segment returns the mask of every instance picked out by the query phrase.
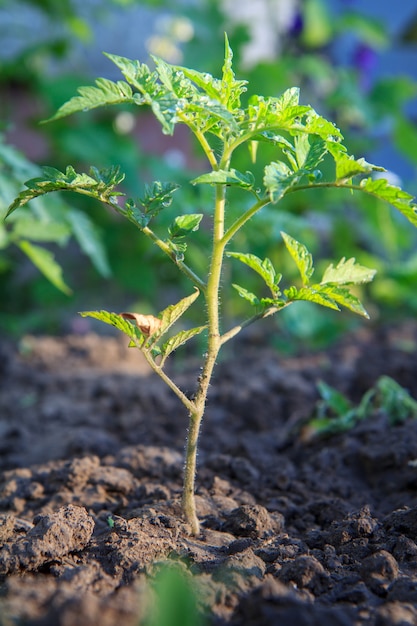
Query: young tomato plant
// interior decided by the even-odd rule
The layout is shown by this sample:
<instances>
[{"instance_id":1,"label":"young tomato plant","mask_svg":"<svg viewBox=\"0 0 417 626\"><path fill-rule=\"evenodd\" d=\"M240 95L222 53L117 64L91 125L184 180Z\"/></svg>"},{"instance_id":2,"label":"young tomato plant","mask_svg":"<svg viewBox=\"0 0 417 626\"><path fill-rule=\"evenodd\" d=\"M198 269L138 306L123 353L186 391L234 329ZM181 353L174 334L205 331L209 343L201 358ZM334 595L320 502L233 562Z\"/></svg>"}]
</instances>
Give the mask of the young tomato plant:
<instances>
[{"instance_id":1,"label":"young tomato plant","mask_svg":"<svg viewBox=\"0 0 417 626\"><path fill-rule=\"evenodd\" d=\"M189 414L183 492L183 513L194 534L200 533L195 503L195 483L197 444L208 391L219 350L245 327L257 320L270 316L300 300L306 300L337 310L342 306L364 317L368 315L351 286L372 281L375 272L350 259L344 258L328 267L320 279L313 279L313 259L306 247L287 234L282 232L283 241L300 274L300 284L281 288L281 276L269 258L262 259L252 254L229 250L235 235L267 204L277 205L285 195L323 187L333 187L370 194L390 203L406 216L412 224L417 225L416 207L410 195L389 183L379 175L373 179L372 173L384 170L348 154L340 131L309 106L300 104L298 88L290 88L279 97L250 96L247 106L242 106L240 97L246 90L246 81L236 80L232 67L232 53L226 36L224 63L220 79L194 70L169 64L154 57L155 70L140 62L110 54L106 55L121 71L126 80L114 82L100 77L94 86L80 88L79 93L60 108L53 119L104 105L124 103L150 107L165 134L172 134L176 124L185 124L195 136L208 162L209 171L190 181L194 185L211 185L214 190L213 206L206 211L212 222L207 252L209 259L206 276L199 276L186 260L187 238L198 229L203 214L177 214L165 235L157 232L157 216L171 205L177 187L175 183L156 182L146 187L141 199L126 199L117 188L124 178L116 167L103 171L92 168L88 174L78 173L69 165L65 172L45 167L42 177L30 180L10 208L9 214L35 197L54 191L70 190L97 199L127 219L167 255L194 287L193 293L165 309L158 316L100 311L87 311L81 315L96 318L121 330L143 354L153 371L158 374L183 403ZM257 273L265 285L258 295L238 284L232 286L255 310L243 322L226 330L221 327L221 301L225 299L221 278L226 257L244 264ZM207 330L207 344L195 394L190 398L165 371L166 358L176 349L204 330ZM245 144L253 161L261 147L267 144L275 150L275 160L266 165L262 181L256 179L251 171L241 172L233 167L234 153ZM169 329L201 295L205 300L206 325L178 332L166 338ZM239 217L229 217L226 202L233 187L244 193ZM318 166L325 160L332 164L330 176L323 176Z\"/></svg>"}]
</instances>

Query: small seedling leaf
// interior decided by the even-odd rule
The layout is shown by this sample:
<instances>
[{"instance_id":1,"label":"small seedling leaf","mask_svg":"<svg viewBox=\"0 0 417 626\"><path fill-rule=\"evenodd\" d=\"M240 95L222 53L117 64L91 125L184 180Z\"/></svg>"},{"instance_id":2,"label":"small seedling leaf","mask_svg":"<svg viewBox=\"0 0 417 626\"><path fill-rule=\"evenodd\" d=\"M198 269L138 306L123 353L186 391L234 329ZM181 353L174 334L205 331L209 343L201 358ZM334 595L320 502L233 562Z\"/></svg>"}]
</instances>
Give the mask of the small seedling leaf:
<instances>
[{"instance_id":1,"label":"small seedling leaf","mask_svg":"<svg viewBox=\"0 0 417 626\"><path fill-rule=\"evenodd\" d=\"M297 241L286 233L281 232L285 244L288 250L296 264L300 273L303 285L308 285L311 277L314 271L312 256L304 245Z\"/></svg>"},{"instance_id":2,"label":"small seedling leaf","mask_svg":"<svg viewBox=\"0 0 417 626\"><path fill-rule=\"evenodd\" d=\"M346 396L322 380L318 380L317 387L322 399L321 409L326 411L331 410L336 416L341 416L350 411L352 407L350 402Z\"/></svg>"},{"instance_id":3,"label":"small seedling leaf","mask_svg":"<svg viewBox=\"0 0 417 626\"><path fill-rule=\"evenodd\" d=\"M376 270L370 269L357 263L354 258L346 259L342 258L335 268L333 264L329 265L325 271L320 284L330 283L334 283L343 285L365 283L372 281L376 273Z\"/></svg>"},{"instance_id":4,"label":"small seedling leaf","mask_svg":"<svg viewBox=\"0 0 417 626\"><path fill-rule=\"evenodd\" d=\"M395 425L403 422L411 417L417 419L417 401L411 396L407 390L400 385L393 379L387 376L381 376L378 380L375 386L377 395L376 399L378 406L382 408L388 416L391 424Z\"/></svg>"}]
</instances>

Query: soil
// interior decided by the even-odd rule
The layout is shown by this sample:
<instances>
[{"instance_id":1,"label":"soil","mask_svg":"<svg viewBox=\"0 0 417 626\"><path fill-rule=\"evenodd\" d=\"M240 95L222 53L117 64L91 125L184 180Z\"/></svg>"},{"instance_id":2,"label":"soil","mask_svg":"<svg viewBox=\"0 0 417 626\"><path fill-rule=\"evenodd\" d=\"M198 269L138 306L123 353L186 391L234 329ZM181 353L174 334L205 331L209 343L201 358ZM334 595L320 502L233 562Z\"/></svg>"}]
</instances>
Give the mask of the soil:
<instances>
[{"instance_id":1,"label":"soil","mask_svg":"<svg viewBox=\"0 0 417 626\"><path fill-rule=\"evenodd\" d=\"M417 625L417 420L411 418L391 426L389 414L380 408L345 434L317 437L306 424L318 403L317 382L320 378L344 393L356 404L381 375L389 375L417 398L417 324L405 323L399 328L366 329L328 351L283 359L271 349L254 345L251 341L236 344L234 357L219 364L210 396L200 444L197 503L202 526L201 536L193 539L181 517L180 501L186 416L177 399L149 371L137 352L125 349L125 340L94 335L45 338L26 337L19 346L0 341L0 602L0 626L137 626L145 623L149 607L159 599L149 591L149 583L166 560L189 580L208 625L249 626L402 626ZM171 364L178 383L191 393L193 361ZM157 626L196 626L188 617L175 618L173 610L170 620L162 617Z\"/></svg>"}]
</instances>

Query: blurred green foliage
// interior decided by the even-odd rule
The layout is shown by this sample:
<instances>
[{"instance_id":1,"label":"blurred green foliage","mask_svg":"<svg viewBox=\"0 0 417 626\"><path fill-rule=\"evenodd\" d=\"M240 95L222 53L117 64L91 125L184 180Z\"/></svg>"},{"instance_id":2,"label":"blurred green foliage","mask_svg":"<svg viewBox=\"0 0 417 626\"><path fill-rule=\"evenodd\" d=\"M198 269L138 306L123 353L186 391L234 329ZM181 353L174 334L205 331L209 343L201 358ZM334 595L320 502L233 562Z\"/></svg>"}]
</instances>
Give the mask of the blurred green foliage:
<instances>
[{"instance_id":1,"label":"blurred green foliage","mask_svg":"<svg viewBox=\"0 0 417 626\"><path fill-rule=\"evenodd\" d=\"M381 376L375 383L363 396L357 406L353 406L346 396L323 381L319 381L317 386L321 398L316 404L316 415L307 423L307 427L311 434L322 436L328 436L349 431L362 421L368 419L378 411L384 412L390 425L398 425L411 418L417 418L417 402L405 389L389 376Z\"/></svg>"},{"instance_id":2,"label":"blurred green foliage","mask_svg":"<svg viewBox=\"0 0 417 626\"><path fill-rule=\"evenodd\" d=\"M180 62L203 71L216 72L223 57L223 34L226 29L235 55L234 64L238 75L247 78L254 92L275 96L294 84L301 88L302 101L313 105L319 112L335 121L344 134L349 152L366 154L389 142L415 171L417 164L417 128L406 114L407 106L417 94L417 85L410 77L398 75L374 79L373 68L380 52L392 46L385 23L353 11L348 4L336 15L323 0L304 0L284 28L277 27L270 56L249 62L246 51L254 36L249 23L228 8L229 3L218 0L202 0L197 3L125 0L108 0L99 4L104 12L116 4L121 12L135 5L146 5L163 13L148 41L151 51L161 56L177 55ZM377 277L370 287L374 318L416 314L417 308L416 282L417 270L416 236L406 222L372 198L354 198L327 189L313 194L287 197L280 212L268 207L259 214L256 225L239 234L239 250L249 249L262 258L268 256L276 264L279 246L267 244L284 229L305 243L324 266L339 251L379 270ZM104 168L117 163L126 174L122 189L129 195L139 195L145 183L154 180L190 180L190 170L204 171L204 164L196 160L190 138L177 133L162 145L155 145L151 125L146 115L133 118L131 109L121 109L119 113L103 111L46 125L37 130L47 147L42 160L59 168L70 162L87 170L92 163ZM92 78L67 72L55 75L48 72L50 61L65 59L76 40L92 47L90 17L79 14L78 5L70 0L58 3L47 0L26 0L28 4L64 26L62 36L36 48L29 47L0 65L0 84L8 96L0 114L6 119L13 108L13 98L35 99L37 106L30 125L53 114L61 103L75 93L77 86L90 82ZM87 200L81 208L101 232L103 246L111 260L112 288L108 287L108 297L150 311L163 307L179 286L175 270L140 237L131 239L129 225ZM76 312L79 300L94 302L108 285L69 247L67 252L73 261L65 277L76 294L64 299L31 271L27 271L24 303L15 291L16 278L22 273L20 254L10 246L0 249L0 298L3 303L3 327L19 333L19 323L42 331L46 320L45 305ZM324 343L353 322L343 315L333 316L311 310L307 316L302 306L284 312L286 333L302 342ZM196 213L206 203L204 185L193 189L184 185L175 200ZM337 56L338 45L347 35L354 40L354 53L343 65ZM205 266L197 234L190 250L195 266ZM237 296L227 312L230 317L238 315L246 304ZM401 182L412 193L417 193L417 179ZM236 190L235 211L244 210L243 199ZM156 291L166 294L166 302L154 302ZM62 208L55 206L55 220L65 221L59 214ZM260 161L255 165L261 171L266 162ZM0 7L9 5L11 0L1 0ZM224 280L238 280L234 273ZM290 266L282 270L291 274Z\"/></svg>"},{"instance_id":3,"label":"blurred green foliage","mask_svg":"<svg viewBox=\"0 0 417 626\"><path fill-rule=\"evenodd\" d=\"M151 589L153 593L153 600L150 604L149 610L143 626L203 626L206 622L202 610L198 605L195 581L185 565L180 562L168 561L155 565L151 580Z\"/></svg>"}]
</instances>

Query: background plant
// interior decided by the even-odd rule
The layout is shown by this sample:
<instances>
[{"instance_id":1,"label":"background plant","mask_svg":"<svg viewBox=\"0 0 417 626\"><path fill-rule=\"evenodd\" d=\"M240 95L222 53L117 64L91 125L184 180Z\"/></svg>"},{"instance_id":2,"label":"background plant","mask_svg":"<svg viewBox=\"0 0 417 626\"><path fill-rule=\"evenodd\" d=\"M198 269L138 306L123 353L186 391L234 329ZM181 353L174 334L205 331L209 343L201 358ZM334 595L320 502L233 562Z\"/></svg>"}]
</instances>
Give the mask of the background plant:
<instances>
[{"instance_id":1,"label":"background plant","mask_svg":"<svg viewBox=\"0 0 417 626\"><path fill-rule=\"evenodd\" d=\"M53 119L106 105L149 106L165 134L173 134L176 124L185 124L195 137L209 165L209 171L193 179L191 185L212 186L214 195L211 209L204 213L186 213L180 208L163 234L158 227L158 216L175 206L174 198L178 183L157 181L145 187L139 198L126 198L118 188L124 177L117 166L102 171L92 167L88 174L77 173L71 165L63 172L51 167L44 168L43 175L30 180L9 209L8 215L32 200L54 191L71 191L98 200L129 221L162 251L194 286L194 292L166 308L156 316L129 312L87 311L81 315L96 318L121 330L143 354L153 371L158 374L183 403L189 414L183 494L183 511L194 535L200 532L194 497L198 437L212 375L220 349L246 326L260 319L268 317L298 301L308 301L336 310L344 307L367 318L366 312L352 286L370 282L376 272L344 256L335 266L332 262L318 279L314 278L313 257L305 246L285 232L281 233L285 246L297 268L302 285L281 286L282 276L270 258L228 249L251 220L267 205L277 206L286 195L325 188L363 192L382 201L389 202L413 224L417 226L417 212L410 195L382 178L372 177L384 169L348 155L340 130L309 106L300 104L298 88L287 89L280 97L264 97L253 93L241 104L248 82L236 79L232 66L232 51L226 36L224 64L221 79L193 69L172 65L154 56L154 71L145 64L112 54L106 55L120 70L126 80L97 79L94 86L84 87L57 111ZM227 299L228 282L222 283L223 267L227 256L254 270L265 286L256 293L239 284L232 284L238 294L254 308L254 313L238 324L226 329L222 327L222 302ZM189 397L165 371L166 360L172 352L206 329L207 337L202 367L194 395ZM188 242L205 218L208 222L206 251L209 259L203 275L187 261ZM265 166L261 180L250 170L241 171L234 167L234 156L245 148L253 164L264 147L273 151L274 158ZM166 337L169 330L197 300L201 292L205 302L202 324Z\"/></svg>"},{"instance_id":2,"label":"background plant","mask_svg":"<svg viewBox=\"0 0 417 626\"><path fill-rule=\"evenodd\" d=\"M90 259L98 272L104 277L111 275L106 253L96 227L87 214L71 206L61 198L42 197L34 200L27 212L14 214L8 222L0 221L0 275L6 276L14 271L16 251L23 253L54 287L67 295L71 293L71 289L63 278L61 264L56 258L51 245L60 248L67 245L71 239L76 240L79 246ZM41 175L41 170L11 146L3 143L0 136L0 216L4 219L9 205L20 189L22 179ZM16 307L27 305L31 296L30 290L34 283L31 274L14 277L14 286L6 282L11 288L3 292L4 304L0 313L0 320L3 326L11 328L15 325L22 331L22 327L16 319L16 312L9 303L10 313L6 310L6 303L13 302ZM36 319L27 317L26 324L31 325L36 324ZM16 285L19 281L21 288L16 291ZM43 315L45 324L45 309Z\"/></svg>"},{"instance_id":3,"label":"background plant","mask_svg":"<svg viewBox=\"0 0 417 626\"><path fill-rule=\"evenodd\" d=\"M313 419L308 422L307 427L310 432L319 435L329 435L346 432L354 428L357 423L368 418L378 410L382 410L386 414L389 424L393 426L404 422L410 418L417 418L417 402L405 389L389 376L381 376L371 388L365 393L357 406L353 406L346 396L323 381L319 381L317 385L321 398L316 407L316 414Z\"/></svg>"}]
</instances>

